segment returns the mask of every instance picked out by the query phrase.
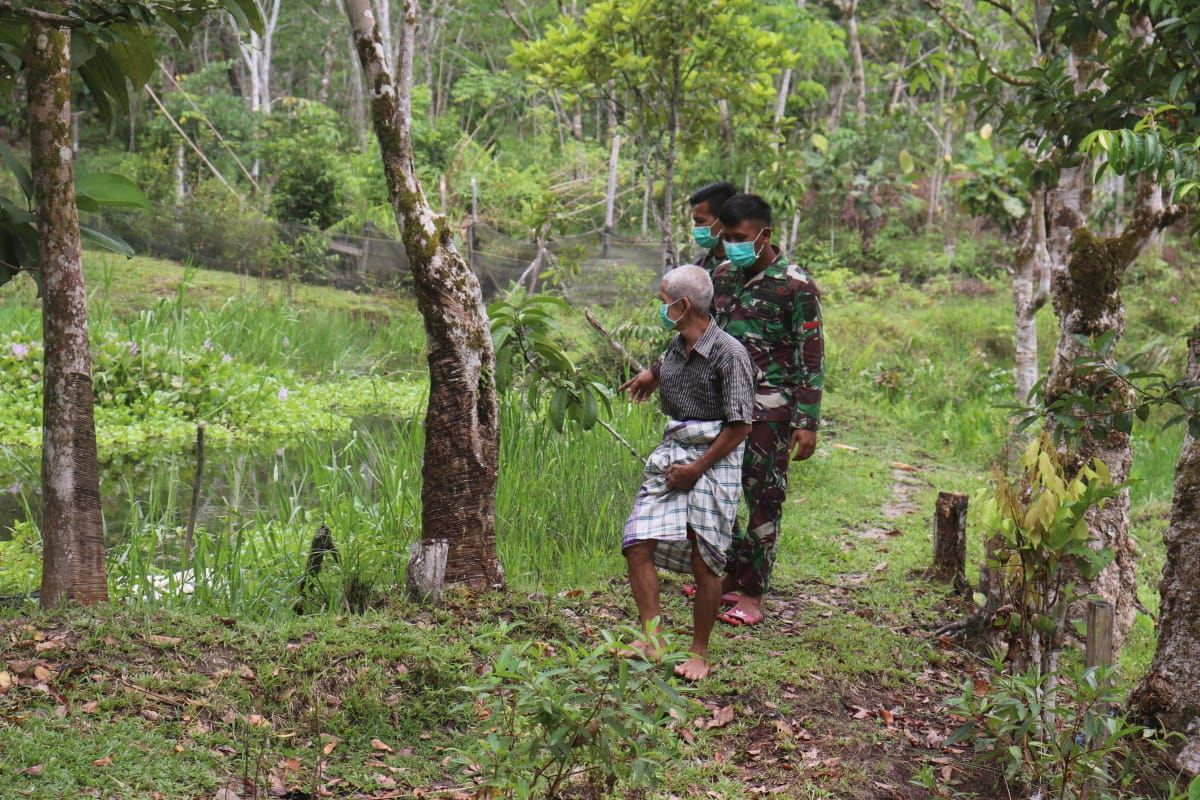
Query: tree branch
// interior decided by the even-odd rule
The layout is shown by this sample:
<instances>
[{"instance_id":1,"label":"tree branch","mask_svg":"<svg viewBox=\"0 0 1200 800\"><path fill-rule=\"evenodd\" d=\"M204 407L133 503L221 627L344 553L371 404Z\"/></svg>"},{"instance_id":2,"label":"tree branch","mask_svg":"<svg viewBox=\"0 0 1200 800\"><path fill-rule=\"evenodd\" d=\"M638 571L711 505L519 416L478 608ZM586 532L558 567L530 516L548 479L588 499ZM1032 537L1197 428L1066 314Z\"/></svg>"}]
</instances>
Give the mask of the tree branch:
<instances>
[{"instance_id":1,"label":"tree branch","mask_svg":"<svg viewBox=\"0 0 1200 800\"><path fill-rule=\"evenodd\" d=\"M970 46L979 60L983 64L990 74L1002 81L1014 86L1029 87L1037 85L1034 80L1009 74L997 69L987 58L984 54L982 46L977 37L961 26L948 15L940 0L921 0L925 5L936 13L941 20L960 38Z\"/></svg>"},{"instance_id":2,"label":"tree branch","mask_svg":"<svg viewBox=\"0 0 1200 800\"><path fill-rule=\"evenodd\" d=\"M10 0L0 0L0 12L28 18L60 27L77 27L83 24L82 20L29 7L16 8Z\"/></svg>"},{"instance_id":3,"label":"tree branch","mask_svg":"<svg viewBox=\"0 0 1200 800\"><path fill-rule=\"evenodd\" d=\"M1004 0L984 0L982 1L1000 10L1009 15L1013 22L1024 31L1036 46L1039 40L1035 31L1027 22L1019 17L1016 9L1009 3Z\"/></svg>"}]
</instances>

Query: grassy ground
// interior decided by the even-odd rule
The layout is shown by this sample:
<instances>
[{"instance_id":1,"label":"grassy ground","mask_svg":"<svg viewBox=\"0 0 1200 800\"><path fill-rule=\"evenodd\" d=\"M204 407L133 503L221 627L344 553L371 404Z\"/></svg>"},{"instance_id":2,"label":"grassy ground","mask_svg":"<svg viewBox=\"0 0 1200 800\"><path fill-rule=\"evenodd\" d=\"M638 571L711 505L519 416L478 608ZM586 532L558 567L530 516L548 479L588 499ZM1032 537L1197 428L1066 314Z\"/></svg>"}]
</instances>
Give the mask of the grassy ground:
<instances>
[{"instance_id":1,"label":"grassy ground","mask_svg":"<svg viewBox=\"0 0 1200 800\"><path fill-rule=\"evenodd\" d=\"M416 609L391 592L412 522L419 427L409 426L364 451L344 450L334 463L320 437L303 444L303 474L320 488L298 510L285 480L277 501L238 523L213 529L212 542L240 541L238 529L275 530L276 545L260 559L221 567L267 570L240 604L225 596L160 597L96 610L45 615L27 608L0 618L0 786L4 797L210 798L226 787L242 796L455 797L471 780L454 758L488 728L457 688L488 669L504 644L493 635L501 621L520 623L509 642L535 641L543 669L559 667L558 649L573 641L593 642L632 617L616 542L637 482L638 465L601 432L558 437L511 406L506 412L500 498L500 547L514 589L504 596L452 599L445 609ZM972 492L982 486L1005 429L1000 404L1011 395L1008 299L997 286L940 282L918 290L887 279L824 278L830 343L825 430L816 457L793 468L775 591L767 623L753 630L720 629L714 651L715 674L689 695L688 712L674 722L678 745L651 796L850 798L929 797L915 779L972 797L1004 796L988 772L943 740L956 725L939 706L977 663L925 633L944 610L946 588L925 581L933 497L938 489ZM394 370L417 369L420 335L411 304L399 298L360 298L322 290L291 303L245 299L237 278L137 259L123 285L102 262L88 265L112 324L137 317L147 285L170 304L185 279L187 307L256 309L227 340L249 359L275 359L267 330L283 324L318 354L296 355L298 372L335 379L346 368L368 370L389 359ZM361 614L292 614L296 578L311 526L321 520L372 553L373 608ZM1135 515L1146 604L1152 609L1177 436L1146 428L1139 436ZM1130 292L1130 346L1185 330L1198 298L1195 284L1161 269ZM653 412L619 406L613 423L645 452L657 436ZM1142 618L1122 661L1126 681L1143 669L1153 645L1153 626ZM663 585L668 627L681 633L690 618L673 580ZM0 328L37 322L28 297L0 303ZM333 331L358 316L375 322L353 358L349 340ZM583 344L586 327L570 320L566 336ZM1177 369L1179 348L1168 340L1167 369ZM971 530L972 569L978 566L978 531ZM1045 315L1043 345L1052 343L1052 321ZM200 341L204 333L182 326L179 335Z\"/></svg>"}]
</instances>

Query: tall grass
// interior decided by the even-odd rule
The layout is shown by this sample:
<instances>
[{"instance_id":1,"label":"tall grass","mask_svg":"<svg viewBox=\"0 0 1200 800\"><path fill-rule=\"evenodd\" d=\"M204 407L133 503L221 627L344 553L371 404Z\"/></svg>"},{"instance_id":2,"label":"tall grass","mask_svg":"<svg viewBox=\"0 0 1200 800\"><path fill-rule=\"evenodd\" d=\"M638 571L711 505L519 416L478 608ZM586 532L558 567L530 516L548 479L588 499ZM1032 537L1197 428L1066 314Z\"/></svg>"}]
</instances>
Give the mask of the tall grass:
<instances>
[{"instance_id":1,"label":"tall grass","mask_svg":"<svg viewBox=\"0 0 1200 800\"><path fill-rule=\"evenodd\" d=\"M409 543L419 535L423 427L416 421L393 420L357 427L346 441L310 436L250 466L244 453L222 467L221 509L210 509L189 563L181 552L182 526L190 496L191 466L179 461L163 465L140 490L127 492L122 526L110 532L110 540L121 543L112 549L111 578L115 595L171 605L190 605L223 614L262 616L291 610L297 603L311 537L319 525L328 525L338 548L339 563L326 562L308 608L349 609L380 598L402 582ZM502 405L502 448L497 505L497 546L511 586L522 593L597 586L624 570L619 553L623 525L641 477L642 463L604 430L558 432L508 397ZM651 409L618 405L613 423L623 436L646 454L657 443L662 418ZM239 479L239 461L246 479Z\"/></svg>"}]
</instances>

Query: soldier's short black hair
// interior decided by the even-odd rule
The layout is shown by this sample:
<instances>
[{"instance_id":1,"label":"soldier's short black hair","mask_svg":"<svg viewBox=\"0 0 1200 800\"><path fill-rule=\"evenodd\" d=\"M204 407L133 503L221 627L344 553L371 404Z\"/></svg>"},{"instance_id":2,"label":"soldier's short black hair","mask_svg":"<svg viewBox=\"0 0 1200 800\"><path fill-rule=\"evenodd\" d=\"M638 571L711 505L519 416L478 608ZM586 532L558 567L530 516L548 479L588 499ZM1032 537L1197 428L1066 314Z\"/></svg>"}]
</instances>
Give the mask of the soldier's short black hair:
<instances>
[{"instance_id":1,"label":"soldier's short black hair","mask_svg":"<svg viewBox=\"0 0 1200 800\"><path fill-rule=\"evenodd\" d=\"M723 226L732 227L744 221L749 220L768 226L772 225L772 214L770 206L763 198L754 194L740 193L733 196L722 205L718 217Z\"/></svg>"},{"instance_id":2,"label":"soldier's short black hair","mask_svg":"<svg viewBox=\"0 0 1200 800\"><path fill-rule=\"evenodd\" d=\"M702 203L707 203L710 210L714 215L719 213L724 203L737 194L737 189L733 184L727 181L718 181L703 186L695 191L688 199L689 205L694 207Z\"/></svg>"}]
</instances>

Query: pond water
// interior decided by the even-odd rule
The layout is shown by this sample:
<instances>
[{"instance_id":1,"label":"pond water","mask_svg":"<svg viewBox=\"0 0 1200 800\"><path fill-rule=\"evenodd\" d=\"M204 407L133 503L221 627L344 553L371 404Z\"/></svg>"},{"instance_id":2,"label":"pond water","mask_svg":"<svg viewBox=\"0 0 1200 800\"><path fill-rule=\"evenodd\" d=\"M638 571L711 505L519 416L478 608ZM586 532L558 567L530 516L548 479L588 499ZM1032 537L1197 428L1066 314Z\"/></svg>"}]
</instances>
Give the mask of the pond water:
<instances>
[{"instance_id":1,"label":"pond water","mask_svg":"<svg viewBox=\"0 0 1200 800\"><path fill-rule=\"evenodd\" d=\"M367 446L355 447L355 443L392 443L412 436L419 422L401 417L362 417L354 419L350 435L336 434L299 441L263 443L250 447L207 447L197 512L197 527L228 526L279 504L281 494L298 507L317 503L319 491L314 473L314 448L341 456L344 462L362 461L362 473L369 483L375 471L371 462L379 460L381 447ZM184 452L164 453L142 460L114 460L101 464L101 496L108 544L119 544L139 520L154 520L160 528L185 527L189 518L196 475L196 455L193 447ZM0 463L0 540L12 538L12 527L30 518L40 523L41 494L37 453L7 465Z\"/></svg>"}]
</instances>

